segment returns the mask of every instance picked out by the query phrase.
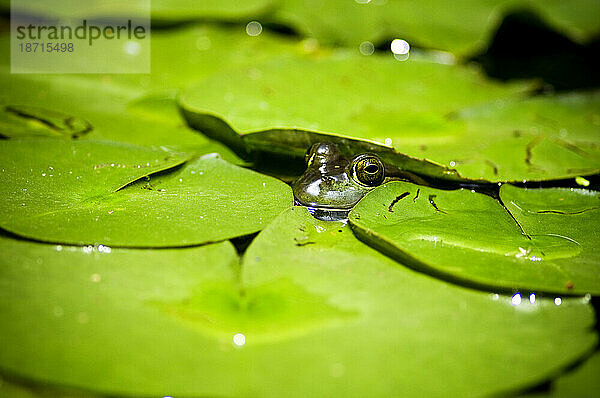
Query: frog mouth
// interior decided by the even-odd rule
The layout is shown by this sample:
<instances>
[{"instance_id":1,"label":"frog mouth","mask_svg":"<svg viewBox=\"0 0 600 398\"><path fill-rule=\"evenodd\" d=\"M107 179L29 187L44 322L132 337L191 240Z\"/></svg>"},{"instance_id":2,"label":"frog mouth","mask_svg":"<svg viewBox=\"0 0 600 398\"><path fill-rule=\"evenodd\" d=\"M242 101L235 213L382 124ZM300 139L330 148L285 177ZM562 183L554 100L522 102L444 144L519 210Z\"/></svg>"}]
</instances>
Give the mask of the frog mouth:
<instances>
[{"instance_id":1,"label":"frog mouth","mask_svg":"<svg viewBox=\"0 0 600 398\"><path fill-rule=\"evenodd\" d=\"M295 206L299 206L307 208L310 214L317 219L324 221L345 221L348 219L348 215L352 208L338 208L324 207L312 205L306 205L296 200L295 202Z\"/></svg>"}]
</instances>

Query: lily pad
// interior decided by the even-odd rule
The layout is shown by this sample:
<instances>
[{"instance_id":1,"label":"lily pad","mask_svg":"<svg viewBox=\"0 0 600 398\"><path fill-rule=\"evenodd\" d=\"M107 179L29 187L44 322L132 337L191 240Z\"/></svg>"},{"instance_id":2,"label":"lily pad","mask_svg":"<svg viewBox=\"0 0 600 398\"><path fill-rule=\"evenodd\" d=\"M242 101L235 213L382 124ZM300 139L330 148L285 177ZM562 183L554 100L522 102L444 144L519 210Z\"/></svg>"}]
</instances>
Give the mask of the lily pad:
<instances>
[{"instance_id":1,"label":"lily pad","mask_svg":"<svg viewBox=\"0 0 600 398\"><path fill-rule=\"evenodd\" d=\"M579 247L579 255L557 258L551 261L552 265L563 273L568 279L566 283L567 292L600 294L600 237L597 233L597 226L600 221L600 192L583 189L557 188L545 189L520 189L510 185L504 185L500 191L500 197L505 205L527 234L531 236L534 240L538 237L553 237L570 240Z\"/></svg>"},{"instance_id":2,"label":"lily pad","mask_svg":"<svg viewBox=\"0 0 600 398\"><path fill-rule=\"evenodd\" d=\"M266 32L256 37L249 36L243 29L229 29L213 26L195 25L190 27L154 32L152 38L152 74L98 75L15 75L8 73L8 58L1 61L7 72L0 74L0 83L9 89L0 94L0 135L7 137L47 135L51 136L64 135L44 124L49 114L59 114L89 123L92 129L81 138L102 139L142 145L171 145L187 151L193 150L200 154L219 152L222 157L235 164L244 163L225 147L188 128L179 113L175 99L179 89L191 82L204 79L219 71L234 67L244 67L250 77L256 72L253 65L281 53L304 54L306 49L296 43ZM37 108L41 120L23 119L23 115L7 112L6 108ZM0 48L9 51L9 40L5 35L0 41Z\"/></svg>"},{"instance_id":3,"label":"lily pad","mask_svg":"<svg viewBox=\"0 0 600 398\"><path fill-rule=\"evenodd\" d=\"M600 217L598 202L598 193L582 190L567 195L564 190L546 189L526 190L506 185L501 188L501 197L515 218L494 198L468 190L445 191L403 182L393 182L385 185L367 194L350 213L350 222L361 240L418 270L470 285L480 286L494 290L572 294L600 294L600 279L598 275L598 239L594 232ZM559 214L549 217L544 214L516 213L514 209L528 209L545 202L548 206L562 201L582 212L575 217Z\"/></svg>"},{"instance_id":4,"label":"lily pad","mask_svg":"<svg viewBox=\"0 0 600 398\"><path fill-rule=\"evenodd\" d=\"M408 134L393 137L393 145L409 154L423 156L457 169L464 177L497 181L512 181L557 179L600 173L600 91L591 91L584 93L574 93L552 96L543 96L525 99L499 101L461 110L428 132L418 126Z\"/></svg>"},{"instance_id":5,"label":"lily pad","mask_svg":"<svg viewBox=\"0 0 600 398\"><path fill-rule=\"evenodd\" d=\"M222 240L255 232L261 229L281 211L293 203L291 188L279 181L230 164L216 157L200 158L174 169L185 161L187 157L163 151L156 151L119 144L88 141L73 142L58 140L26 140L20 141L0 142L2 172L0 179L7 192L6 198L2 203L1 227L16 234L37 240L64 243L140 247L184 246ZM149 175L166 169L172 169L162 174ZM146 180L136 181L145 176L150 176Z\"/></svg>"},{"instance_id":6,"label":"lily pad","mask_svg":"<svg viewBox=\"0 0 600 398\"><path fill-rule=\"evenodd\" d=\"M268 227L248 249L239 279L236 254L228 242L195 248L151 250L56 246L2 238L0 244L4 255L0 261L0 320L5 327L1 329L0 367L21 379L79 388L102 395L170 396L328 396L339 393L349 396L388 396L400 387L417 395L483 395L537 383L583 354L595 344L593 309L583 299L564 299L560 306L544 299L514 307L509 296L497 296L458 287L412 271L358 242L347 225L317 221L303 208L291 208ZM439 354L461 363L461 368L451 367ZM513 326L527 323L527 329Z\"/></svg>"},{"instance_id":7,"label":"lily pad","mask_svg":"<svg viewBox=\"0 0 600 398\"><path fill-rule=\"evenodd\" d=\"M462 0L451 2L440 0L418 1L405 1L363 0L355 1L281 0L281 6L276 13L277 19L322 42L347 45L358 47L363 41L372 41L376 43L392 37L401 37L418 46L449 51L459 55L471 54L485 46L492 32L505 14L513 10L527 7L538 13L554 27L575 39L582 41L591 38L600 31L600 24L596 17L600 12L600 7L595 0L579 0L566 3L558 0L548 1L492 1Z\"/></svg>"},{"instance_id":8,"label":"lily pad","mask_svg":"<svg viewBox=\"0 0 600 398\"><path fill-rule=\"evenodd\" d=\"M282 396L291 391L304 396L388 396L396 394L400 387L405 394L417 396L484 396L530 385L542 380L586 351L596 341L589 327L593 322L591 310L584 299L564 299L559 306L547 298L512 306L511 296L495 295L455 286L409 269L359 242L344 223L316 221L305 208L296 207L287 211L261 232L244 256L241 279L246 290L284 280L323 298L329 305L352 315L298 338L273 347L278 357L271 359L268 375L260 379L260 395ZM262 374L262 363L254 362L252 374ZM246 342L251 345L254 337L249 333Z\"/></svg>"},{"instance_id":9,"label":"lily pad","mask_svg":"<svg viewBox=\"0 0 600 398\"><path fill-rule=\"evenodd\" d=\"M48 245L0 238L3 254L0 267L0 319L4 326L1 331L0 364L4 372L43 383L73 387L112 396L150 396L181 395L196 396L233 395L234 388L229 381L233 373L241 376L245 361L233 346L230 336L225 344L209 335L198 333L162 310L157 304L170 301L179 302L191 296L194 290L207 284L237 285L236 269L238 258L232 245L228 242L188 249L138 250L59 246Z\"/></svg>"},{"instance_id":10,"label":"lily pad","mask_svg":"<svg viewBox=\"0 0 600 398\"><path fill-rule=\"evenodd\" d=\"M277 141L275 134L282 132L281 141L294 142L293 134L299 135L296 141L303 142L306 132L295 133L299 130L371 140L391 144L396 137L412 137L414 143L419 135L424 142L435 137L442 140L462 139L444 128L446 120L456 111L464 107L519 95L529 87L522 83L503 85L485 80L476 69L459 66L442 65L422 60L400 62L382 57L363 58L346 53L336 54L308 59L284 57L266 63L257 69L259 78L251 80L244 71L221 74L187 88L181 96L180 101L184 114L191 125L215 139L220 140L240 153L260 147L266 148ZM397 146L398 151L417 158L423 158L421 150L409 152ZM298 156L297 145L287 153ZM264 132L256 137L248 133ZM300 84L309 78L311 84ZM243 139L238 138L237 133L243 134Z\"/></svg>"},{"instance_id":11,"label":"lily pad","mask_svg":"<svg viewBox=\"0 0 600 398\"><path fill-rule=\"evenodd\" d=\"M137 74L129 75L101 75L102 81L108 84L126 85L132 92L143 93L184 88L194 82L208 78L215 73L235 68L245 68L248 78L254 78L257 73L255 66L283 53L302 55L307 53L307 49L293 40L265 31L256 37L248 35L243 26L232 28L221 27L217 25L202 25L198 24L165 30L152 31L151 52L151 63L152 69L150 75Z\"/></svg>"},{"instance_id":12,"label":"lily pad","mask_svg":"<svg viewBox=\"0 0 600 398\"><path fill-rule=\"evenodd\" d=\"M0 82L9 89L0 95L0 135L9 138L41 136L69 138L110 140L149 146L169 146L203 154L215 152L222 153L224 157L236 163L241 163L240 159L222 145L211 141L188 128L180 118L166 121L127 111L127 104L135 98L135 94L124 87L104 84L100 81L63 76L14 75L0 74Z\"/></svg>"}]
</instances>

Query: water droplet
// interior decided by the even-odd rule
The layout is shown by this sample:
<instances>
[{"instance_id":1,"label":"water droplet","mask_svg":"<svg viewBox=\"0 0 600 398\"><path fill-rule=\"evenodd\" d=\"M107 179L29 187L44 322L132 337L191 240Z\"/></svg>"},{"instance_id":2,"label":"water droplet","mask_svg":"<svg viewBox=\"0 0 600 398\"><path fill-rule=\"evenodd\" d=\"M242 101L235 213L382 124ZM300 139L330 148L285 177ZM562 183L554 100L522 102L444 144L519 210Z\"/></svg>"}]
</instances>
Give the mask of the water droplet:
<instances>
[{"instance_id":1,"label":"water droplet","mask_svg":"<svg viewBox=\"0 0 600 398\"><path fill-rule=\"evenodd\" d=\"M554 302L556 306L560 306L562 303L562 299L560 297L556 297L554 300Z\"/></svg>"},{"instance_id":2,"label":"water droplet","mask_svg":"<svg viewBox=\"0 0 600 398\"><path fill-rule=\"evenodd\" d=\"M586 293L583 298L583 302L585 303L589 303L591 300L591 295L590 293Z\"/></svg>"},{"instance_id":3,"label":"water droplet","mask_svg":"<svg viewBox=\"0 0 600 398\"><path fill-rule=\"evenodd\" d=\"M511 304L517 306L521 304L522 299L520 293L517 293L513 295L511 299Z\"/></svg>"},{"instance_id":4,"label":"water droplet","mask_svg":"<svg viewBox=\"0 0 600 398\"><path fill-rule=\"evenodd\" d=\"M386 138L384 141L385 145L390 146L392 145L392 139L390 138Z\"/></svg>"},{"instance_id":5,"label":"water droplet","mask_svg":"<svg viewBox=\"0 0 600 398\"><path fill-rule=\"evenodd\" d=\"M61 245L57 245L56 247L56 251L60 252L61 250L62 252L63 248Z\"/></svg>"},{"instance_id":6,"label":"water droplet","mask_svg":"<svg viewBox=\"0 0 600 398\"><path fill-rule=\"evenodd\" d=\"M373 54L375 49L373 43L369 41L365 41L360 44L359 49L360 53L364 55L368 56Z\"/></svg>"},{"instance_id":7,"label":"water droplet","mask_svg":"<svg viewBox=\"0 0 600 398\"><path fill-rule=\"evenodd\" d=\"M450 161L449 165L452 167L454 167L456 164L456 162L454 161Z\"/></svg>"},{"instance_id":8,"label":"water droplet","mask_svg":"<svg viewBox=\"0 0 600 398\"><path fill-rule=\"evenodd\" d=\"M408 42L402 39L394 39L391 44L391 51L396 55L406 55L408 54L410 50L410 46Z\"/></svg>"},{"instance_id":9,"label":"water droplet","mask_svg":"<svg viewBox=\"0 0 600 398\"><path fill-rule=\"evenodd\" d=\"M236 346L240 347L245 345L246 341L246 339L245 335L241 333L238 333L233 336L233 342Z\"/></svg>"},{"instance_id":10,"label":"water droplet","mask_svg":"<svg viewBox=\"0 0 600 398\"><path fill-rule=\"evenodd\" d=\"M261 24L257 21L250 21L246 26L246 33L250 36L257 36L261 34L263 29Z\"/></svg>"},{"instance_id":11,"label":"water droplet","mask_svg":"<svg viewBox=\"0 0 600 398\"><path fill-rule=\"evenodd\" d=\"M91 275L90 280L95 283L97 283L101 281L101 275L96 273Z\"/></svg>"},{"instance_id":12,"label":"water droplet","mask_svg":"<svg viewBox=\"0 0 600 398\"><path fill-rule=\"evenodd\" d=\"M42 176L45 177L46 175L46 173L42 173Z\"/></svg>"},{"instance_id":13,"label":"water droplet","mask_svg":"<svg viewBox=\"0 0 600 398\"><path fill-rule=\"evenodd\" d=\"M529 300L531 304L534 304L536 300L536 295L533 293L532 292L529 296Z\"/></svg>"},{"instance_id":14,"label":"water droplet","mask_svg":"<svg viewBox=\"0 0 600 398\"><path fill-rule=\"evenodd\" d=\"M112 249L110 247L100 244L102 245L98 245L98 249L97 247L98 252L102 253L106 253L107 254L111 253Z\"/></svg>"}]
</instances>

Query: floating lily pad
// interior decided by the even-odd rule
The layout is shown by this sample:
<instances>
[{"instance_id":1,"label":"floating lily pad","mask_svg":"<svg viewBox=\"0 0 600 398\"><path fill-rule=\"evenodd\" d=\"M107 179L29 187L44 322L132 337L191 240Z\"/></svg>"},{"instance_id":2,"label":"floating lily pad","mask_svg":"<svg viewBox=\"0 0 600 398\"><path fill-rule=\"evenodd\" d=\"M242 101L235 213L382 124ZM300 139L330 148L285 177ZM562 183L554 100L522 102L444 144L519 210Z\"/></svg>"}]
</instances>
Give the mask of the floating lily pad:
<instances>
[{"instance_id":1,"label":"floating lily pad","mask_svg":"<svg viewBox=\"0 0 600 398\"><path fill-rule=\"evenodd\" d=\"M600 220L600 192L583 189L556 188L548 189L520 189L510 185L504 185L500 191L500 196L504 204L528 235L534 239L552 237L571 241L579 247L579 254L575 256L561 256L550 261L553 267L562 272L567 280L565 284L567 292L600 294L600 237L597 232L597 227Z\"/></svg>"},{"instance_id":2,"label":"floating lily pad","mask_svg":"<svg viewBox=\"0 0 600 398\"><path fill-rule=\"evenodd\" d=\"M407 153L433 159L440 163L457 169L463 176L475 179L481 178L497 181L548 180L600 173L600 91L592 91L585 93L575 93L553 96L543 96L526 99L500 101L459 111L437 126L431 126L429 131L419 126L406 128L410 133L394 137L393 144L396 148L402 148Z\"/></svg>"},{"instance_id":3,"label":"floating lily pad","mask_svg":"<svg viewBox=\"0 0 600 398\"><path fill-rule=\"evenodd\" d=\"M182 119L175 104L175 99L180 88L192 82L206 78L217 71L243 66L250 77L256 72L253 65L283 52L302 54L306 51L296 43L265 32L257 37L251 37L242 29L228 29L211 26L192 26L185 28L154 32L152 38L152 71L151 75L137 74L113 75L12 75L7 72L0 75L0 83L8 89L0 94L0 135L7 137L46 135L50 136L69 135L50 128L45 122L49 114L58 114L88 123L92 128L81 138L104 139L143 145L170 145L202 154L216 152L232 163L240 164L244 163L222 144L208 140L202 135L188 128ZM43 115L38 121L15 114L6 112L6 108L20 108L24 107L37 109L37 113ZM9 42L6 36L0 39L0 48L9 51ZM8 70L8 58L1 61Z\"/></svg>"},{"instance_id":4,"label":"floating lily pad","mask_svg":"<svg viewBox=\"0 0 600 398\"><path fill-rule=\"evenodd\" d=\"M199 333L163 311L157 304L165 302L180 302L190 297L194 290L208 284L237 285L236 269L238 258L232 245L228 242L188 249L136 250L44 245L1 238L0 245L4 254L0 261L0 317L3 327L1 331L0 364L4 372L41 383L79 388L111 396L186 396L232 395L241 388L230 383L231 375L242 376L246 361L233 346L230 335L227 342L221 342L210 335Z\"/></svg>"},{"instance_id":5,"label":"floating lily pad","mask_svg":"<svg viewBox=\"0 0 600 398\"><path fill-rule=\"evenodd\" d=\"M71 142L59 140L25 140L21 141L0 142L2 172L0 179L7 193L2 205L1 227L16 234L41 241L81 244L102 244L114 246L182 246L222 240L255 232L263 228L281 211L293 203L291 189L282 182L230 164L216 157L197 159L179 168L130 184L143 177L181 164L188 158L173 153L123 145L88 141Z\"/></svg>"},{"instance_id":6,"label":"floating lily pad","mask_svg":"<svg viewBox=\"0 0 600 398\"><path fill-rule=\"evenodd\" d=\"M304 54L308 51L296 42L265 31L258 36L249 36L243 26L230 28L208 25L192 25L180 28L153 31L151 45L151 63L152 69L150 75L137 74L129 75L103 75L102 80L110 84L127 85L130 90L137 92L148 92L172 89L180 89L197 81L205 79L215 73L235 68L245 68L248 78L254 78L258 72L254 69L256 65L283 53Z\"/></svg>"},{"instance_id":7,"label":"floating lily pad","mask_svg":"<svg viewBox=\"0 0 600 398\"><path fill-rule=\"evenodd\" d=\"M600 7L595 0L579 0L566 3L558 0L548 1L490 1L464 0L448 2L442 0L416 1L361 0L357 1L282 0L281 5L276 14L276 18L306 34L314 37L323 42L347 45L358 47L363 41L372 41L376 43L394 37L406 39L418 46L450 51L459 55L470 54L483 48L504 14L514 10L529 8L538 13L554 27L575 39L582 41L591 38L600 31L600 24L596 16L600 14Z\"/></svg>"},{"instance_id":8,"label":"floating lily pad","mask_svg":"<svg viewBox=\"0 0 600 398\"><path fill-rule=\"evenodd\" d=\"M41 136L70 138L110 140L149 146L169 146L202 154L217 152L235 163L243 163L233 153L221 144L211 141L187 127L181 119L161 120L142 114L139 110L127 111L127 104L135 98L135 93L124 87L106 84L101 81L62 76L14 75L0 74L0 82L9 89L0 94L0 136L11 138ZM151 101L159 101L155 97Z\"/></svg>"},{"instance_id":9,"label":"floating lily pad","mask_svg":"<svg viewBox=\"0 0 600 398\"><path fill-rule=\"evenodd\" d=\"M421 137L424 142L433 135L446 141L448 134L452 139L461 140L443 126L453 113L463 107L503 98L515 97L527 88L524 84L501 85L485 80L476 69L438 64L422 60L401 62L383 57L364 58L344 53L310 59L283 57L257 68L257 79L249 79L244 71L232 72L215 76L185 90L180 99L184 114L191 125L240 152L258 147L267 148L277 141L276 133L281 132L281 140L288 144L294 141L293 135L298 134L297 142L305 142L306 132L295 132L300 130L374 140L380 143L392 143L395 137ZM421 150L409 152L397 146L398 151L419 158L424 158ZM295 155L308 148L299 149L296 144L288 153ZM277 145L275 151L283 152L282 145ZM247 133L263 132L260 136ZM237 133L246 134L241 140Z\"/></svg>"},{"instance_id":10,"label":"floating lily pad","mask_svg":"<svg viewBox=\"0 0 600 398\"><path fill-rule=\"evenodd\" d=\"M583 299L563 299L560 306L546 298L511 306L511 296L495 295L456 286L408 269L358 241L348 226L338 222L316 221L304 208L296 207L287 211L261 232L245 254L241 277L245 290L285 280L323 298L329 305L352 315L293 340L282 342L273 348L273 356L260 355L271 362L267 368L259 362L253 362L253 375L261 374L259 395L283 396L291 391L304 396L392 396L401 388L404 393L416 396L483 396L532 384L544 379L589 348L595 339L589 328L594 321L591 311ZM247 346L251 346L254 338L247 336Z\"/></svg>"},{"instance_id":11,"label":"floating lily pad","mask_svg":"<svg viewBox=\"0 0 600 398\"><path fill-rule=\"evenodd\" d=\"M467 190L445 191L402 182L395 182L382 186L365 196L350 213L350 222L360 239L416 269L460 282L492 289L558 293L563 294L600 294L600 279L598 275L598 240L594 230L600 218L598 204L589 203L599 194L583 190L566 195L564 190L545 189L534 192L504 185L501 190L504 201L519 222L494 198ZM544 214L518 214L512 209L517 206L527 209L540 203L558 203L562 200L583 211L579 217L560 216L548 217ZM588 234L582 241L580 236Z\"/></svg>"}]
</instances>

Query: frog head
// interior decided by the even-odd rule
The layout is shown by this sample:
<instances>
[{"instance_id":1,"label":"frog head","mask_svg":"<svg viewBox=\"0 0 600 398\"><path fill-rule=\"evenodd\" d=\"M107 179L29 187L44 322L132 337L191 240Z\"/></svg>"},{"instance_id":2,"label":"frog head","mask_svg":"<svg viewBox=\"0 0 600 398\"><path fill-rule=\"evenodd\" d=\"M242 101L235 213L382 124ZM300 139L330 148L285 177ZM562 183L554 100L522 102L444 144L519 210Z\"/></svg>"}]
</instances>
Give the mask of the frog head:
<instances>
[{"instance_id":1,"label":"frog head","mask_svg":"<svg viewBox=\"0 0 600 398\"><path fill-rule=\"evenodd\" d=\"M305 171L298 179L293 182L292 186L297 204L313 209L328 210L336 210L347 213L367 192L382 184L385 178L385 169L383 163L376 154L366 153L351 157L343 156L336 144L328 142L313 144L306 154L306 161L307 167Z\"/></svg>"}]
</instances>

